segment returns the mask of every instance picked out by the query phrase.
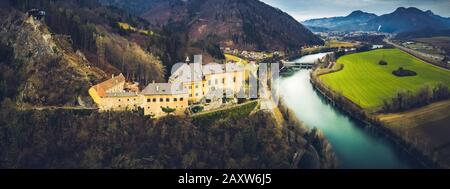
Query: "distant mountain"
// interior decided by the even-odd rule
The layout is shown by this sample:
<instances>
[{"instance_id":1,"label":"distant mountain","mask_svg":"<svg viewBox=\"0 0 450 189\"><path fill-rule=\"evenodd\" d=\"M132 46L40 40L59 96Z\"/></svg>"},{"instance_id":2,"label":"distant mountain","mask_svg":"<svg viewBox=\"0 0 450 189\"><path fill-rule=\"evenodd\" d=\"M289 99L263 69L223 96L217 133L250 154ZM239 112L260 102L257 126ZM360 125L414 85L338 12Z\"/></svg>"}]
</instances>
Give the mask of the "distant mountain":
<instances>
[{"instance_id":1,"label":"distant mountain","mask_svg":"<svg viewBox=\"0 0 450 189\"><path fill-rule=\"evenodd\" d=\"M414 7L407 8L401 7L391 13L379 16L361 11L356 11L345 17L337 17L316 19L308 20L302 23L311 28L328 28L329 30L342 31L378 31L390 33L399 33L430 29L437 30L442 30L450 27L450 18L445 18L435 14L431 10L423 11Z\"/></svg>"},{"instance_id":2,"label":"distant mountain","mask_svg":"<svg viewBox=\"0 0 450 189\"><path fill-rule=\"evenodd\" d=\"M135 11L157 28L164 28L174 32L177 32L187 37L187 41L197 49L217 45L224 47L238 48L249 50L294 50L306 45L310 45L323 44L323 41L316 36L305 27L289 15L258 0L188 0L166 0L162 1L158 0L148 0L141 6L149 9L145 11ZM121 0L104 0L118 7L129 7L129 1ZM128 11L137 10L131 6Z\"/></svg>"},{"instance_id":3,"label":"distant mountain","mask_svg":"<svg viewBox=\"0 0 450 189\"><path fill-rule=\"evenodd\" d=\"M347 16L343 17L335 17L327 18L313 19L305 21L302 23L314 31L316 31L316 28L322 29L326 28L330 30L349 31L353 30L357 30L361 28L365 28L366 22L377 17L377 15L376 14L368 13L359 10L353 12Z\"/></svg>"},{"instance_id":4,"label":"distant mountain","mask_svg":"<svg viewBox=\"0 0 450 189\"><path fill-rule=\"evenodd\" d=\"M392 13L383 15L371 20L367 24L367 29L372 31L376 30L381 26L380 31L384 32L393 33L397 33L413 31L431 29L436 30L445 29L450 27L450 23L448 18L444 18L440 16L436 15L430 11L423 11L419 9L412 7L408 8L400 7Z\"/></svg>"}]
</instances>

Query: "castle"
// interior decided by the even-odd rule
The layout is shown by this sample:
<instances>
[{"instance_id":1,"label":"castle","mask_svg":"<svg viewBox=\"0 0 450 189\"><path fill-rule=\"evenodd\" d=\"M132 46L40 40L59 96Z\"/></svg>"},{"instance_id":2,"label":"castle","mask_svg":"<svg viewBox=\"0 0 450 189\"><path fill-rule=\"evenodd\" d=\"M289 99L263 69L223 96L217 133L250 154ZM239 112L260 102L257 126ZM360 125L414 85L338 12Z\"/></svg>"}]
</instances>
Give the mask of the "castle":
<instances>
[{"instance_id":1,"label":"castle","mask_svg":"<svg viewBox=\"0 0 450 189\"><path fill-rule=\"evenodd\" d=\"M229 98L237 98L239 94L244 92L245 80L245 71L241 66L235 63L221 64L202 64L201 55L194 56L194 63L189 64L185 63L174 67L168 83L150 83L141 92L136 84L131 84L127 83L125 77L121 74L94 86L89 89L89 93L93 100L97 105L100 111L125 111L136 110L142 107L145 115L150 115L157 118L167 115L167 109L177 115L181 115L187 112L189 105L207 103L214 101L222 100L224 97Z\"/></svg>"}]
</instances>

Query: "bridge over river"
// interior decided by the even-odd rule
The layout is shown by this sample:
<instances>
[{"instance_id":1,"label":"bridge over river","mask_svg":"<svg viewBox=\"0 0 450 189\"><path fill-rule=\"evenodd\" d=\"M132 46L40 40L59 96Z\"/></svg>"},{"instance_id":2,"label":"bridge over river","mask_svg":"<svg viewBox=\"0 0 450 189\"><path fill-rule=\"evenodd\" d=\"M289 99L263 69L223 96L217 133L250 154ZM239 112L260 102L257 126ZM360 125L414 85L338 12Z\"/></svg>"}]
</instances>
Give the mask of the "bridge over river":
<instances>
[{"instance_id":1,"label":"bridge over river","mask_svg":"<svg viewBox=\"0 0 450 189\"><path fill-rule=\"evenodd\" d=\"M283 70L287 68L293 68L294 70L307 69L311 69L319 60L323 59L326 55L331 54L333 54L333 52L326 52L324 53L320 53L311 55L303 56L302 58L294 60L295 61L282 61L282 65L283 65L280 70Z\"/></svg>"},{"instance_id":2,"label":"bridge over river","mask_svg":"<svg viewBox=\"0 0 450 189\"><path fill-rule=\"evenodd\" d=\"M311 69L319 60L324 58L325 56L329 54L333 54L333 52L323 52L325 53L320 53L309 55L307 55L293 61L282 61L283 65L281 68L281 70L285 69L285 68L304 69Z\"/></svg>"}]
</instances>

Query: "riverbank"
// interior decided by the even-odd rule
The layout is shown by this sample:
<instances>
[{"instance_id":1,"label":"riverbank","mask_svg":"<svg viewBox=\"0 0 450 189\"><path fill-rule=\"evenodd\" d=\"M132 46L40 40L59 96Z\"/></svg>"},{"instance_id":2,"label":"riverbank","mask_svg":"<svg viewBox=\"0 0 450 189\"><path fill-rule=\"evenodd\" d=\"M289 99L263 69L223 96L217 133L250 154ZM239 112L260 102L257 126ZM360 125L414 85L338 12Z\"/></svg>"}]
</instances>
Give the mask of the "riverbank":
<instances>
[{"instance_id":1,"label":"riverbank","mask_svg":"<svg viewBox=\"0 0 450 189\"><path fill-rule=\"evenodd\" d=\"M316 128L311 128L306 125L296 116L293 110L288 107L281 97L278 105L275 109L276 114L275 112L274 116L283 118L283 128L285 135L289 136L289 142L304 144L304 151L301 151L295 154L293 158L294 167L306 169L334 169L339 167L339 163L335 153L331 144L326 138L321 130L319 130ZM298 137L293 133L302 133L303 137Z\"/></svg>"},{"instance_id":2,"label":"riverbank","mask_svg":"<svg viewBox=\"0 0 450 189\"><path fill-rule=\"evenodd\" d=\"M340 110L321 95L314 89L310 81L310 70L300 70L292 76L281 78L280 83L280 88L283 92L282 97L286 105L291 109L290 113L294 114L301 121L310 128L315 128L320 131L331 144L338 160L338 168L343 169L405 169L424 168L416 160L395 145L386 137L373 129L369 129L361 122L351 118L345 112Z\"/></svg>"},{"instance_id":3,"label":"riverbank","mask_svg":"<svg viewBox=\"0 0 450 189\"><path fill-rule=\"evenodd\" d=\"M364 126L375 130L380 133L387 138L396 146L403 151L409 154L420 162L424 167L431 168L435 168L440 167L437 162L433 161L433 158L430 158L430 155L425 152L403 137L389 128L382 122L378 119L377 115L371 112L366 112L365 110L342 95L328 88L321 82L319 77L324 74L332 73L340 70L325 70L320 68L316 68L311 72L310 76L310 81L317 93L321 95L327 99L331 104L339 109L344 112L352 118L361 122L362 122Z\"/></svg>"},{"instance_id":4,"label":"riverbank","mask_svg":"<svg viewBox=\"0 0 450 189\"><path fill-rule=\"evenodd\" d=\"M405 140L412 144L429 155L431 159L439 165L439 167L450 168L450 139L449 137L450 129L449 125L450 121L449 111L450 113L450 100L438 102L419 108L404 112L377 115L377 118L387 127Z\"/></svg>"}]
</instances>

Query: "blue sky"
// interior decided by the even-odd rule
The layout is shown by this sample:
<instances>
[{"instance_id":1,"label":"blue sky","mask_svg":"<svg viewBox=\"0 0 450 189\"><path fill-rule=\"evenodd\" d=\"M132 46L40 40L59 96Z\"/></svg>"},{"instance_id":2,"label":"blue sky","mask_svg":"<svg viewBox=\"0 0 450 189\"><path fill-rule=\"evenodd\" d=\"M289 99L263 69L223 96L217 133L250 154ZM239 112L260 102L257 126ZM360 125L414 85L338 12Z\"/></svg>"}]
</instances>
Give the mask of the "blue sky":
<instances>
[{"instance_id":1,"label":"blue sky","mask_svg":"<svg viewBox=\"0 0 450 189\"><path fill-rule=\"evenodd\" d=\"M392 12L399 7L409 7L413 6L423 10L431 10L436 14L447 17L450 17L450 0L261 0L261 1L278 8L288 13L298 20L301 21L308 19L315 18L339 16L347 15L354 10L360 10L377 14L379 15Z\"/></svg>"}]
</instances>

